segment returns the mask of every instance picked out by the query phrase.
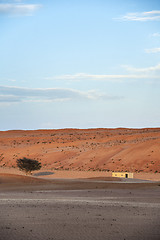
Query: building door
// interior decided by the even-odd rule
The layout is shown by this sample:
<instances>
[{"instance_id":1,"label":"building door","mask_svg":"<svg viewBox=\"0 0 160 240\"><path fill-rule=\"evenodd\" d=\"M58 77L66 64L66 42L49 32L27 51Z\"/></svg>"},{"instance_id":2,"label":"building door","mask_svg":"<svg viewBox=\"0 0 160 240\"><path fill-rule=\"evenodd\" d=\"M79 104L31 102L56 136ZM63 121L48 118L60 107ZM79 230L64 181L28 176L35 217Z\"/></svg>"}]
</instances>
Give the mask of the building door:
<instances>
[{"instance_id":1,"label":"building door","mask_svg":"<svg viewBox=\"0 0 160 240\"><path fill-rule=\"evenodd\" d=\"M128 178L128 174L125 174L125 178Z\"/></svg>"}]
</instances>

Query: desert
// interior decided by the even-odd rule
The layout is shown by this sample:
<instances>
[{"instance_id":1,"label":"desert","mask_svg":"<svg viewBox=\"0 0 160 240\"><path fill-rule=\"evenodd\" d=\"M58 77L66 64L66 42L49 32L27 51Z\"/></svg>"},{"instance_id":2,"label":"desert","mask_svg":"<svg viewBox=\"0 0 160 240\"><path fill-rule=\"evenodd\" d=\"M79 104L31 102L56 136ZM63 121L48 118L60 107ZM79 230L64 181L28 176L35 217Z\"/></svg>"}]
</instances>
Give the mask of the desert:
<instances>
[{"instance_id":1,"label":"desert","mask_svg":"<svg viewBox=\"0 0 160 240\"><path fill-rule=\"evenodd\" d=\"M70 129L64 129L62 130L11 131L5 131L0 133L1 162L0 173L0 240L32 239L47 240L93 239L100 240L106 239L113 240L119 239L132 240L142 239L147 240L160 240L160 164L159 159L160 147L160 129L90 129L86 130ZM34 172L30 175L26 175L23 171L18 170L15 159L25 157L39 160L42 164L42 169ZM127 179L112 177L112 171L129 171L134 173L134 179Z\"/></svg>"},{"instance_id":2,"label":"desert","mask_svg":"<svg viewBox=\"0 0 160 240\"><path fill-rule=\"evenodd\" d=\"M53 0L0 0L0 240L160 240L160 57L160 0Z\"/></svg>"},{"instance_id":3,"label":"desert","mask_svg":"<svg viewBox=\"0 0 160 240\"><path fill-rule=\"evenodd\" d=\"M0 240L32 239L47 240L52 239L57 240L68 239L112 239L110 240L122 239L137 240L135 239L154 240L160 240L160 182L152 182L144 181L136 183L132 182L124 182L121 180L98 178L86 179L40 179L36 177L25 176L5 173L0 175Z\"/></svg>"},{"instance_id":4,"label":"desert","mask_svg":"<svg viewBox=\"0 0 160 240\"><path fill-rule=\"evenodd\" d=\"M122 128L118 129L67 129L55 130L11 131L0 131L0 167L5 167L16 168L16 159L19 158L26 157L37 160L41 162L43 170L54 170L96 172L109 172L113 171L128 172L133 172L136 174L144 173L151 174L156 173L159 177L160 169L160 163L159 159L160 153L160 128L132 129L125 129Z\"/></svg>"}]
</instances>

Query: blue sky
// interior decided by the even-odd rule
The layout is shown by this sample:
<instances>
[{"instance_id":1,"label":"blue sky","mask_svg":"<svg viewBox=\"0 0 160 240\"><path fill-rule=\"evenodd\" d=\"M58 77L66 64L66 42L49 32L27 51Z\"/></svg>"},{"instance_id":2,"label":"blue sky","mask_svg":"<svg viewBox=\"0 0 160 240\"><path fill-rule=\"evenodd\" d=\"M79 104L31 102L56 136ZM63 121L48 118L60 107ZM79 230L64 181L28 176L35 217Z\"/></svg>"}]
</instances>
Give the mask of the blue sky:
<instances>
[{"instance_id":1,"label":"blue sky","mask_svg":"<svg viewBox=\"0 0 160 240\"><path fill-rule=\"evenodd\" d=\"M26 0L0 0L0 110L1 114L0 121L0 130L19 129L64 128L127 127L137 128L148 127L160 127L160 121L160 4L158 0L122 0L80 0L48 0L42 1Z\"/></svg>"}]
</instances>

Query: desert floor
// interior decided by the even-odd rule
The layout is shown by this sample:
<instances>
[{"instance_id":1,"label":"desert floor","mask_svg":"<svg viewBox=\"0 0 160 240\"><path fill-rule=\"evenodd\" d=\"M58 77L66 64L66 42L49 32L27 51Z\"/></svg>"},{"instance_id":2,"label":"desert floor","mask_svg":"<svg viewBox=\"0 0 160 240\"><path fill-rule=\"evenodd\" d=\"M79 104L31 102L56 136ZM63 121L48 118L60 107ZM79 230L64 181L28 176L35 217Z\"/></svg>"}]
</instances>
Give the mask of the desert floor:
<instances>
[{"instance_id":1,"label":"desert floor","mask_svg":"<svg viewBox=\"0 0 160 240\"><path fill-rule=\"evenodd\" d=\"M52 239L57 240L69 240L76 239L87 240L92 239L102 240L106 239L111 240L128 240L160 240L160 182L150 182L137 180L127 182L120 179L105 178L79 179L44 179L37 177L28 177L14 174L0 173L0 240L30 240L34 239L43 240L48 240Z\"/></svg>"}]
</instances>

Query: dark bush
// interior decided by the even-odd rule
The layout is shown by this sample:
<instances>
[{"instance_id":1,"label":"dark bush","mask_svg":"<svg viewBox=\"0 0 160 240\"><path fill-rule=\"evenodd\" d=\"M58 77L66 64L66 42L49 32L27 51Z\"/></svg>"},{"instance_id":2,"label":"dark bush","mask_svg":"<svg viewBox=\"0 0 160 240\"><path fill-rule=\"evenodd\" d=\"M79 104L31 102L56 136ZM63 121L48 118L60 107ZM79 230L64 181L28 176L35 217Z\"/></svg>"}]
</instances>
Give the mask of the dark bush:
<instances>
[{"instance_id":1,"label":"dark bush","mask_svg":"<svg viewBox=\"0 0 160 240\"><path fill-rule=\"evenodd\" d=\"M41 167L41 163L36 160L34 160L27 158L24 157L23 159L17 159L17 167L21 170L25 171L27 175L28 174L30 174L33 172L31 171L39 170Z\"/></svg>"}]
</instances>

